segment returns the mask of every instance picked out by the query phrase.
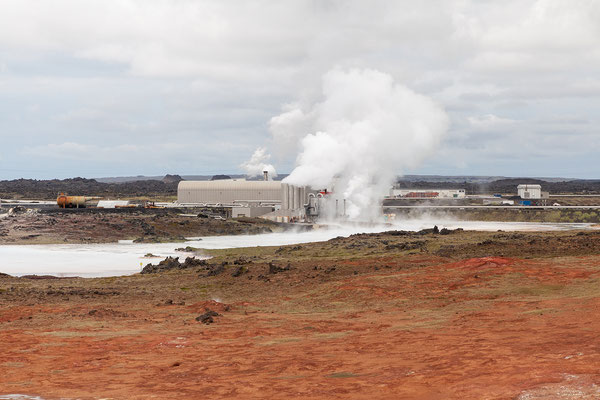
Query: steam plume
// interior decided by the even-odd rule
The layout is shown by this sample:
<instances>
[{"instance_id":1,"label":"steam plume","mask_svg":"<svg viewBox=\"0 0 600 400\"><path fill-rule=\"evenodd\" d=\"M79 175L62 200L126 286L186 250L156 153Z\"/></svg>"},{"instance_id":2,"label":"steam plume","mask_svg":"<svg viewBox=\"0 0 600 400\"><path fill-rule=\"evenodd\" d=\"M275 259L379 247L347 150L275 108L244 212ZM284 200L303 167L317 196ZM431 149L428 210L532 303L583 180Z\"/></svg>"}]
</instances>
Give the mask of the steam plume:
<instances>
[{"instance_id":1,"label":"steam plume","mask_svg":"<svg viewBox=\"0 0 600 400\"><path fill-rule=\"evenodd\" d=\"M334 188L335 195L346 200L346 214L351 219L370 219L374 217L375 205L387 192L395 177L407 169L416 166L432 153L447 130L449 121L446 112L430 99L394 82L390 75L374 70L349 70L333 69L324 75L322 82L322 98L309 104L289 107L285 112L271 120L270 127L275 143L300 143L301 151L296 160L296 167L284 182L297 185L307 185L313 188ZM254 158L262 160L265 156L264 149L258 149L248 164L252 165Z\"/></svg>"},{"instance_id":2,"label":"steam plume","mask_svg":"<svg viewBox=\"0 0 600 400\"><path fill-rule=\"evenodd\" d=\"M246 171L246 174L250 177L254 177L262 175L263 171L268 171L270 180L277 176L275 167L271 164L266 162L270 159L270 155L266 153L266 149L263 147L258 147L253 154L250 160L241 164L241 168Z\"/></svg>"}]
</instances>

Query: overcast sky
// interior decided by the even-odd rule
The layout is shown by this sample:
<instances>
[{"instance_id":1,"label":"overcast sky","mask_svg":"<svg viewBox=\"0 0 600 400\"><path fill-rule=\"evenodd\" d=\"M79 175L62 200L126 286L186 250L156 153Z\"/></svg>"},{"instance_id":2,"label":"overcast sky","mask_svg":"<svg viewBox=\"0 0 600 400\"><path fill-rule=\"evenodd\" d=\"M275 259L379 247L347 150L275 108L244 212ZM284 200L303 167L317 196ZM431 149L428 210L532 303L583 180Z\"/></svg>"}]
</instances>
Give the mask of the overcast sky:
<instances>
[{"instance_id":1,"label":"overcast sky","mask_svg":"<svg viewBox=\"0 0 600 400\"><path fill-rule=\"evenodd\" d=\"M136 175L240 173L239 165L248 159L258 146L269 145L269 120L291 104L318 90L323 75L333 68L372 68L391 75L397 82L437 101L450 115L450 129L434 157L408 173L461 175L553 176L600 178L600 0L378 1L218 1L153 0L127 1L0 0L0 179L122 176ZM292 171L294 155L279 156L272 148L273 162L281 174Z\"/></svg>"}]
</instances>

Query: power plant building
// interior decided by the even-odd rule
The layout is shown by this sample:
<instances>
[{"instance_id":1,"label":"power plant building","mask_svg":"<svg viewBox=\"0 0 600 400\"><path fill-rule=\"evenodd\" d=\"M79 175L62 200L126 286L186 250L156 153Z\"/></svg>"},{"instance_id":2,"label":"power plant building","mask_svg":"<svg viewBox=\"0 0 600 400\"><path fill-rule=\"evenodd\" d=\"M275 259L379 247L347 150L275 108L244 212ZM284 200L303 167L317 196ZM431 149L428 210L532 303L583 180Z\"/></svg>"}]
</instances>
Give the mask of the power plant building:
<instances>
[{"instance_id":1,"label":"power plant building","mask_svg":"<svg viewBox=\"0 0 600 400\"><path fill-rule=\"evenodd\" d=\"M265 218L281 222L287 222L302 219L305 214L305 208L311 191L306 187L296 186L276 181L250 181L234 179L230 180L200 181L181 181L178 186L178 203L187 206L205 206L209 207L218 206L229 208L231 217L252 217L261 216Z\"/></svg>"},{"instance_id":2,"label":"power plant building","mask_svg":"<svg viewBox=\"0 0 600 400\"><path fill-rule=\"evenodd\" d=\"M208 204L231 205L247 203L281 203L282 199L282 183L278 181L257 181L235 180L217 180L213 181L181 181L178 186L178 203L183 204Z\"/></svg>"}]
</instances>

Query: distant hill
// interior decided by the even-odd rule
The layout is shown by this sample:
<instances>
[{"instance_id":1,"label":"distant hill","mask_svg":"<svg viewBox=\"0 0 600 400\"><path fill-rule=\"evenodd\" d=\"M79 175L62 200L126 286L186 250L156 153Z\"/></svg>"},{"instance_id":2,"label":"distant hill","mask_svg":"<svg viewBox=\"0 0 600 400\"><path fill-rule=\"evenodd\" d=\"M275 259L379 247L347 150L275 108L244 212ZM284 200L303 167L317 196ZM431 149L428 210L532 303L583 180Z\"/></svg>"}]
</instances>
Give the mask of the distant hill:
<instances>
[{"instance_id":1,"label":"distant hill","mask_svg":"<svg viewBox=\"0 0 600 400\"><path fill-rule=\"evenodd\" d=\"M177 188L178 182L164 182L160 180L141 180L132 182L120 183L108 183L100 182L94 179L78 178L59 180L44 180L22 179L7 181L0 181L0 198L17 198L50 200L56 198L58 194L63 193L74 195L96 196L116 198L117 197L154 197L175 196L177 193Z\"/></svg>"},{"instance_id":2,"label":"distant hill","mask_svg":"<svg viewBox=\"0 0 600 400\"><path fill-rule=\"evenodd\" d=\"M554 180L533 178L503 178L490 181L484 180L465 180L461 182L455 179L441 180L432 180L428 181L420 180L415 181L407 180L403 177L398 179L397 184L397 188L413 189L465 189L467 194L488 194L499 193L504 194L517 193L517 186L520 184L541 184L542 190L555 194L564 194L568 193L581 194L600 194L600 180L559 180L555 177Z\"/></svg>"},{"instance_id":3,"label":"distant hill","mask_svg":"<svg viewBox=\"0 0 600 400\"><path fill-rule=\"evenodd\" d=\"M518 178L501 176L468 176L470 175L461 176L425 175L405 175L398 178L398 180L409 182L432 182L465 183L463 182L472 183L488 183L501 180L510 179L529 179L540 180L546 182L556 182L571 181L578 180L573 178L553 177Z\"/></svg>"},{"instance_id":4,"label":"distant hill","mask_svg":"<svg viewBox=\"0 0 600 400\"><path fill-rule=\"evenodd\" d=\"M119 177L109 177L95 178L96 182L109 183L122 183L142 181L157 180L159 181L164 179L166 177L160 176L143 176L139 176ZM183 180L190 180L207 181L211 180L215 176L221 176L218 174L216 175L165 175L168 176L175 176L179 177ZM264 178L260 176L252 178L247 178L246 175L240 174L228 174L222 176L227 176L231 179L240 179L245 178L249 180L261 180ZM288 176L288 174L282 174L277 177L273 180L281 180Z\"/></svg>"},{"instance_id":5,"label":"distant hill","mask_svg":"<svg viewBox=\"0 0 600 400\"><path fill-rule=\"evenodd\" d=\"M162 182L167 183L178 183L183 180L181 176L177 175L173 175L167 174L161 180Z\"/></svg>"},{"instance_id":6,"label":"distant hill","mask_svg":"<svg viewBox=\"0 0 600 400\"><path fill-rule=\"evenodd\" d=\"M79 177L61 180L45 180L21 179L6 181L0 181L0 198L53 199L62 192L72 195L100 196L106 198L123 198L142 197L151 198L172 197L177 195L177 188L179 180L210 180L213 176L168 175L163 177L131 177L88 179ZM431 189L465 189L468 194L516 194L518 184L528 183L541 185L543 191L547 191L553 194L600 194L600 180L590 180L555 178L517 178L495 177L461 177L423 176L413 175L399 178L397 184L400 188ZM244 175L227 175L233 178L244 178ZM287 174L279 175L278 180L283 179ZM262 180L258 176L255 180Z\"/></svg>"}]
</instances>

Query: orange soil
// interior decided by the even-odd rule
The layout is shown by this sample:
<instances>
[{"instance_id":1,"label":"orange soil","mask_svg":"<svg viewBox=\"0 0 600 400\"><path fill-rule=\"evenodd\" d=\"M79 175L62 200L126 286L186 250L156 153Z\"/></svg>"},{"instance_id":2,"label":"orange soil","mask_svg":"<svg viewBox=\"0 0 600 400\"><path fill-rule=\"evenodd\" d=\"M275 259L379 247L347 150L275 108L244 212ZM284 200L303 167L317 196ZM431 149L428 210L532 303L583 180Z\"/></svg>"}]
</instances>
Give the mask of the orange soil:
<instances>
[{"instance_id":1,"label":"orange soil","mask_svg":"<svg viewBox=\"0 0 600 400\"><path fill-rule=\"evenodd\" d=\"M266 290L251 298L235 300L227 312L223 304L202 302L189 305L152 306L136 299L119 303L101 299L61 302L54 305L6 305L0 309L0 394L21 393L49 398L167 399L233 399L508 399L599 398L600 369L599 256L538 260L482 258L422 267L389 269L312 284L276 295ZM201 324L193 319L207 307L223 314L211 325Z\"/></svg>"}]
</instances>

